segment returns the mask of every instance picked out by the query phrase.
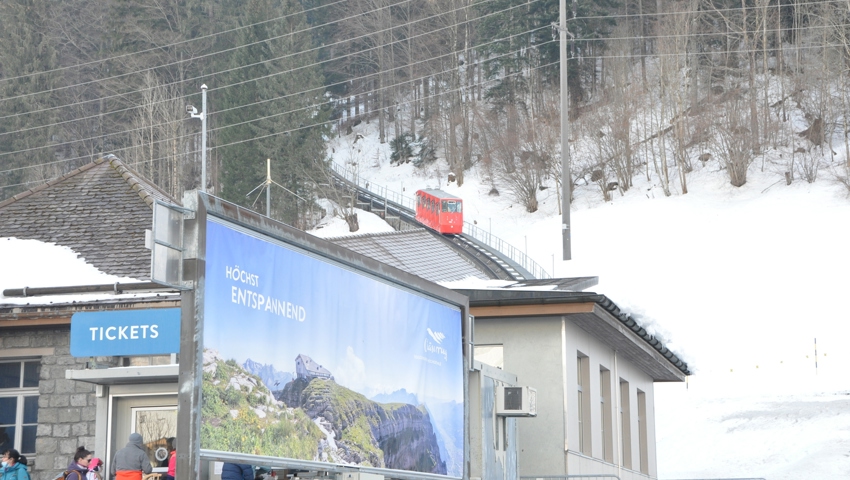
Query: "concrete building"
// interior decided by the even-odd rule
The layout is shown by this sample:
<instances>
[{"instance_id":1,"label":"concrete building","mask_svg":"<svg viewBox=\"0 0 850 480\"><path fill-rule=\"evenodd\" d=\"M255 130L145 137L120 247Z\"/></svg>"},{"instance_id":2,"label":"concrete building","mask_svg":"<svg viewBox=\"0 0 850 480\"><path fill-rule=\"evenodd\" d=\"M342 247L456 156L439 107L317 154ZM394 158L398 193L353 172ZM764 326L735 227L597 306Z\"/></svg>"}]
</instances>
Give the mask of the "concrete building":
<instances>
[{"instance_id":1,"label":"concrete building","mask_svg":"<svg viewBox=\"0 0 850 480\"><path fill-rule=\"evenodd\" d=\"M130 279L133 285L116 284L99 289L103 291L69 288L57 283L49 265L43 258L31 258L30 266L45 277L39 286L61 287L51 291L63 294L44 297L44 290L14 281L25 276L6 271L17 296L0 297L0 395L0 410L16 413L4 418L0 430L9 434L2 448L16 448L28 457L33 480L52 480L68 466L78 446L85 446L106 461L116 449L123 446L132 430L148 427L146 440L151 446L164 445L164 439L177 433L172 421L177 412L177 368L175 356L72 356L70 350L71 319L75 313L158 309L179 307L179 294L150 292L158 287L143 280L150 274L150 251L145 248L144 231L152 225L152 205L156 200L175 201L113 157L100 159L60 178L0 202L0 238L5 238L0 248L10 249L10 238L33 240L69 247L99 271ZM159 432L149 429L155 422L167 428ZM131 293L140 287L150 293Z\"/></svg>"},{"instance_id":2,"label":"concrete building","mask_svg":"<svg viewBox=\"0 0 850 480\"><path fill-rule=\"evenodd\" d=\"M684 363L603 295L593 293L489 289L485 290L458 290L470 298L470 312L475 318L475 360L515 373L524 385L534 386L537 390L536 403L538 416L518 421L519 467L521 477L603 475L626 479L657 478L655 438L654 382L682 382L690 372Z\"/></svg>"}]
</instances>

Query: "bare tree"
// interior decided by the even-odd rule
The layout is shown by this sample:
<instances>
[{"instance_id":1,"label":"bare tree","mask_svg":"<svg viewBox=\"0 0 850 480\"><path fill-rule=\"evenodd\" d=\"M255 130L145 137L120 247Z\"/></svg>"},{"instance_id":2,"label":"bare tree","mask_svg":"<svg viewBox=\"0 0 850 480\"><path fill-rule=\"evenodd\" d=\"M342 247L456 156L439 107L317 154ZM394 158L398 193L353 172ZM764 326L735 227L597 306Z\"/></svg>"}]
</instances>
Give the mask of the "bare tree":
<instances>
[{"instance_id":1,"label":"bare tree","mask_svg":"<svg viewBox=\"0 0 850 480\"><path fill-rule=\"evenodd\" d=\"M740 95L736 95L726 103L724 114L714 125L713 132L714 152L727 172L731 185L738 187L743 186L747 180L747 174L749 166L753 160L753 135L747 127L749 121L744 100Z\"/></svg>"}]
</instances>

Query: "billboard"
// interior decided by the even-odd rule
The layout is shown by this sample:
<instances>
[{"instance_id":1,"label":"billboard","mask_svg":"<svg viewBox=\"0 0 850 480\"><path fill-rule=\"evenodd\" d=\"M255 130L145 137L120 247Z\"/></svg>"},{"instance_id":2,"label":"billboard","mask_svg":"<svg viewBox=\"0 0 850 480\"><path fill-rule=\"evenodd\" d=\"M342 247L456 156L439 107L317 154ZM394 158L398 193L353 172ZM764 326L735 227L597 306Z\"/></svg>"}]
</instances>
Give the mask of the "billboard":
<instances>
[{"instance_id":1,"label":"billboard","mask_svg":"<svg viewBox=\"0 0 850 480\"><path fill-rule=\"evenodd\" d=\"M213 217L207 217L203 306L203 368L200 449L382 469L426 473L458 478L463 477L464 450L462 319L461 308L298 249L291 245L239 228Z\"/></svg>"}]
</instances>

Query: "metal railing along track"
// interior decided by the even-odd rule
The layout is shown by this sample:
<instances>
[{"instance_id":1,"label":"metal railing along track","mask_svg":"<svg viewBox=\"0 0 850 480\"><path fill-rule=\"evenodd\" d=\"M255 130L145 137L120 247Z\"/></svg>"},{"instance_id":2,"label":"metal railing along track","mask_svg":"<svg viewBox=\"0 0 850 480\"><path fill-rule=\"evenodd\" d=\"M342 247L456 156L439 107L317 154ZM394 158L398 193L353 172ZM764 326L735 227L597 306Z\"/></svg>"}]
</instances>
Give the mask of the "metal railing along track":
<instances>
[{"instance_id":1,"label":"metal railing along track","mask_svg":"<svg viewBox=\"0 0 850 480\"><path fill-rule=\"evenodd\" d=\"M516 279L547 279L551 277L543 268L523 252L500 238L464 220L463 233L464 241L482 251L497 252L501 255L491 255L493 259L501 264L509 271L516 272ZM374 184L360 177L357 173L335 163L330 162L332 172L336 175L357 187L361 191L367 192L379 202L384 204L386 208L392 208L402 213L402 209L411 219L415 216L415 200L383 186Z\"/></svg>"}]
</instances>

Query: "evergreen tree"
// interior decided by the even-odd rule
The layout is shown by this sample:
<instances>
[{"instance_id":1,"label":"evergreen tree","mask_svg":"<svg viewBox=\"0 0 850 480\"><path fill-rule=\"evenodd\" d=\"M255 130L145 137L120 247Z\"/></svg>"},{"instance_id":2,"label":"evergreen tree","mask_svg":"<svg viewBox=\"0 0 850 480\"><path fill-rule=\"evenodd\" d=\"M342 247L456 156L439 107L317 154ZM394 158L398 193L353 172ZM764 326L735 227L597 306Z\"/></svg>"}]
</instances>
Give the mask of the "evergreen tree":
<instances>
[{"instance_id":1,"label":"evergreen tree","mask_svg":"<svg viewBox=\"0 0 850 480\"><path fill-rule=\"evenodd\" d=\"M488 93L488 99L501 111L508 105L522 104L523 94L530 88L527 81L528 68L539 68L541 76L548 84L557 85L559 72L559 45L557 32L550 27L559 23L559 0L541 0L533 3L520 0L494 0L480 3L482 18L478 28L480 51L486 60L485 66L488 76L497 80L497 84ZM604 44L604 38L616 21L604 16L615 13L619 0L567 0L567 29L574 36L572 58L580 58L592 51L598 52ZM569 65L570 94L573 99L583 98L581 76L595 67L593 61L582 64L571 61Z\"/></svg>"},{"instance_id":2,"label":"evergreen tree","mask_svg":"<svg viewBox=\"0 0 850 480\"><path fill-rule=\"evenodd\" d=\"M50 148L52 127L56 116L49 109L55 102L51 91L56 81L56 74L48 72L57 66L57 55L45 29L49 3L33 0L6 0L0 3L0 166L0 170L12 171L0 174L0 201L55 176L45 173L46 164L57 160Z\"/></svg>"},{"instance_id":3,"label":"evergreen tree","mask_svg":"<svg viewBox=\"0 0 850 480\"><path fill-rule=\"evenodd\" d=\"M229 56L226 67L217 70L231 70L216 79L217 89L209 94L216 107L211 118L214 122L217 155L221 160L221 196L238 204L249 205L255 200L245 196L265 180L266 158L271 159L272 179L287 190L272 186L272 216L295 226L300 222L317 179L325 165L325 146L328 111L323 95L323 81L309 35L303 32L308 28L300 3L292 0L248 0L247 4L231 5L240 26L245 27L220 41L243 47ZM265 205L258 202L255 208L265 212ZM263 21L281 16L273 22Z\"/></svg>"}]
</instances>

